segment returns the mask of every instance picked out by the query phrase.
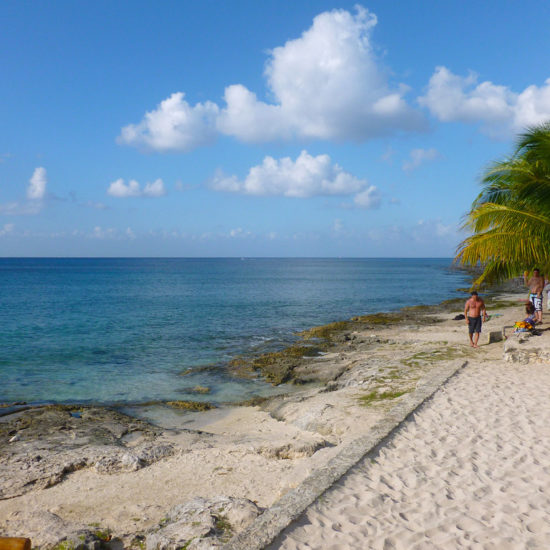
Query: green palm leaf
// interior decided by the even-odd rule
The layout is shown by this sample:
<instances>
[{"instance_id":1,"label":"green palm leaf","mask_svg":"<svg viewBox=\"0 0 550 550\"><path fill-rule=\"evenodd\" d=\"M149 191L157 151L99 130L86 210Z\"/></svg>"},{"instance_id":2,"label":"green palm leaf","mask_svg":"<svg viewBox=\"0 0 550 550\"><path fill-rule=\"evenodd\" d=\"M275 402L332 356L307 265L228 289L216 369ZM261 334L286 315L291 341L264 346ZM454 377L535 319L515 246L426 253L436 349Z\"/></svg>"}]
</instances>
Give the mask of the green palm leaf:
<instances>
[{"instance_id":1,"label":"green palm leaf","mask_svg":"<svg viewBox=\"0 0 550 550\"><path fill-rule=\"evenodd\" d=\"M550 122L530 129L520 136L515 154L506 160L493 163L485 172L482 181L483 188L463 220L463 228L473 232L458 246L455 261L464 265L483 266L483 274L474 282L475 287L517 276L527 269L538 267L546 274L550 274Z\"/></svg>"}]
</instances>

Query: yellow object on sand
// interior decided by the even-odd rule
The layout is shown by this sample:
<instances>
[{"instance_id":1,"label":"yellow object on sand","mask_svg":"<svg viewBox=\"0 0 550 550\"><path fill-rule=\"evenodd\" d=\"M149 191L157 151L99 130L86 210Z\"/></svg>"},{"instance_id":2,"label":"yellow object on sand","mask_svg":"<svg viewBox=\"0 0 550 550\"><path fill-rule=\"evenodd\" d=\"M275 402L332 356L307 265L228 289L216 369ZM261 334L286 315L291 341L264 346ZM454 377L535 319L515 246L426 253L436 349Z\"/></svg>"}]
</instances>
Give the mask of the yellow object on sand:
<instances>
[{"instance_id":1,"label":"yellow object on sand","mask_svg":"<svg viewBox=\"0 0 550 550\"><path fill-rule=\"evenodd\" d=\"M0 550L31 550L31 541L29 538L9 537L0 537Z\"/></svg>"}]
</instances>

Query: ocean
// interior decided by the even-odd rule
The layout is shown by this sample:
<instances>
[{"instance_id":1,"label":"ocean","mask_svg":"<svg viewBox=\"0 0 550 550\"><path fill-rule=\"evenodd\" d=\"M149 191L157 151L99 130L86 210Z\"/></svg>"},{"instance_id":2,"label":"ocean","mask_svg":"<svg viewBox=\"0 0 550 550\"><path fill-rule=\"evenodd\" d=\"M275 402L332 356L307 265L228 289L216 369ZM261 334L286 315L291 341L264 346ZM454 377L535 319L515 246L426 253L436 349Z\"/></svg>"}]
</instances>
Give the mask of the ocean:
<instances>
[{"instance_id":1,"label":"ocean","mask_svg":"<svg viewBox=\"0 0 550 550\"><path fill-rule=\"evenodd\" d=\"M0 258L0 402L132 404L156 400L194 399L219 403L242 400L255 395L267 395L277 390L260 379L244 380L231 376L224 367L234 356L280 349L295 340L297 331L350 317L424 303L430 304L465 295L456 290L469 285L466 273L452 268L450 259L362 259L234 258L60 259ZM198 385L210 387L210 394L199 397L191 390Z\"/></svg>"}]
</instances>

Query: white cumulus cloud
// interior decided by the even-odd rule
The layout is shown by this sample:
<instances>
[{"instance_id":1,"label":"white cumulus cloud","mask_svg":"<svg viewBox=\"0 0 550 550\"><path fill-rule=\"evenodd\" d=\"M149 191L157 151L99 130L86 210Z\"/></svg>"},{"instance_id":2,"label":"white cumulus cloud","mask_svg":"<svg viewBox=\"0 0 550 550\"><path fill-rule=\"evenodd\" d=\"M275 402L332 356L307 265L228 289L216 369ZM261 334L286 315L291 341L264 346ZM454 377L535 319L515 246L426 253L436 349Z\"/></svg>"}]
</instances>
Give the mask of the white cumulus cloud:
<instances>
[{"instance_id":1,"label":"white cumulus cloud","mask_svg":"<svg viewBox=\"0 0 550 550\"><path fill-rule=\"evenodd\" d=\"M426 95L419 98L419 103L429 109L432 114L440 120L446 122L457 121L469 123L481 123L483 131L493 137L507 137L511 133L522 131L527 127L547 121L550 117L550 79L547 79L542 87L531 85L520 93L514 92L505 86L486 81L478 83L478 77L474 74L464 77L454 74L444 66L439 66L430 79Z\"/></svg>"},{"instance_id":2,"label":"white cumulus cloud","mask_svg":"<svg viewBox=\"0 0 550 550\"><path fill-rule=\"evenodd\" d=\"M110 184L107 193L112 196L117 198L138 197L159 197L165 195L166 191L162 179L158 179L151 183L146 183L143 190L137 180L131 180L126 184L122 178L120 178Z\"/></svg>"},{"instance_id":3,"label":"white cumulus cloud","mask_svg":"<svg viewBox=\"0 0 550 550\"><path fill-rule=\"evenodd\" d=\"M143 196L152 197L159 197L165 195L166 193L162 179L157 179L151 183L146 183L146 184L143 190Z\"/></svg>"},{"instance_id":4,"label":"white cumulus cloud","mask_svg":"<svg viewBox=\"0 0 550 550\"><path fill-rule=\"evenodd\" d=\"M219 109L217 105L209 101L192 106L184 99L185 93L179 92L173 94L159 104L155 110L146 113L141 123L128 125L122 128L120 135L117 139L119 143L137 146L141 148L159 151L189 151L195 148L212 142L216 136L216 129L215 122Z\"/></svg>"},{"instance_id":5,"label":"white cumulus cloud","mask_svg":"<svg viewBox=\"0 0 550 550\"><path fill-rule=\"evenodd\" d=\"M424 127L422 115L409 106L404 97L409 89L403 85L390 86L387 70L382 67L373 50L370 36L377 23L376 15L357 5L355 13L340 9L324 12L314 18L312 26L300 36L270 51L265 70L268 97L273 98L271 103L264 102L252 91L241 84L227 85L224 94L225 107L211 102L198 103L193 106L186 102L182 92L175 93L160 103L156 110L146 113L141 123L124 126L118 139L120 143L161 151L177 150L186 151L213 141L217 132L248 142L262 142L295 138L332 139L361 141L402 130L418 130Z\"/></svg>"},{"instance_id":6,"label":"white cumulus cloud","mask_svg":"<svg viewBox=\"0 0 550 550\"><path fill-rule=\"evenodd\" d=\"M345 171L337 164L333 164L329 156L325 155L312 156L303 150L295 161L288 157L277 160L270 156L265 157L262 164L252 167L245 179L241 181L235 176L225 176L219 173L214 179L212 185L215 190L234 192L252 195L266 195L304 198L321 195L347 195L357 192L366 186L366 180L360 179Z\"/></svg>"},{"instance_id":7,"label":"white cumulus cloud","mask_svg":"<svg viewBox=\"0 0 550 550\"><path fill-rule=\"evenodd\" d=\"M412 171L416 169L422 164L436 159L440 157L439 153L435 148L425 149L418 148L411 150L410 155L410 159L403 163L403 170L408 172Z\"/></svg>"},{"instance_id":8,"label":"white cumulus cloud","mask_svg":"<svg viewBox=\"0 0 550 550\"><path fill-rule=\"evenodd\" d=\"M47 178L46 169L43 167L37 167L34 171L32 176L29 181L29 184L27 188L27 198L31 200L42 200L44 197L46 192Z\"/></svg>"},{"instance_id":9,"label":"white cumulus cloud","mask_svg":"<svg viewBox=\"0 0 550 550\"><path fill-rule=\"evenodd\" d=\"M374 209L379 207L381 203L381 195L379 189L375 186L370 185L367 189L357 194L354 198L355 205L361 208L370 209Z\"/></svg>"}]
</instances>

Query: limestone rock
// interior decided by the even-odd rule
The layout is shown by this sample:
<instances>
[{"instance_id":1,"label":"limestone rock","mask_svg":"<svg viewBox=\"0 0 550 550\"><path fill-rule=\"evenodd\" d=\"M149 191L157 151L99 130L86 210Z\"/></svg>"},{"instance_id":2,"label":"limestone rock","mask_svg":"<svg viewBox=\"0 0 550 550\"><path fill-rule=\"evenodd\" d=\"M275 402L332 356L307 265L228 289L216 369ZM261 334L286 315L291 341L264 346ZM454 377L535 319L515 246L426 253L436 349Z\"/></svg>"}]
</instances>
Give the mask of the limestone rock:
<instances>
[{"instance_id":1,"label":"limestone rock","mask_svg":"<svg viewBox=\"0 0 550 550\"><path fill-rule=\"evenodd\" d=\"M47 488L61 482L67 474L85 468L93 468L98 472L105 474L126 471L135 471L174 453L173 447L158 440L163 431L136 419L105 408L83 407L75 414L71 407L52 406L29 409L5 416L0 424L0 499L13 497L35 490ZM136 438L128 437L135 432Z\"/></svg>"},{"instance_id":2,"label":"limestone rock","mask_svg":"<svg viewBox=\"0 0 550 550\"><path fill-rule=\"evenodd\" d=\"M32 534L32 544L44 550L52 549L63 550L123 550L123 545L120 540L111 538L109 530L66 521L53 512L47 510L35 509L32 514L25 514L18 512L11 514L6 520L6 531L12 536L18 536L27 537Z\"/></svg>"},{"instance_id":3,"label":"limestone rock","mask_svg":"<svg viewBox=\"0 0 550 550\"><path fill-rule=\"evenodd\" d=\"M189 550L203 550L221 547L226 542L236 533L248 526L263 511L251 501L247 499L222 496L211 499L205 499L201 497L197 497L183 504L179 504L172 508L158 529L150 532L146 538L146 550L176 550L184 547Z\"/></svg>"},{"instance_id":4,"label":"limestone rock","mask_svg":"<svg viewBox=\"0 0 550 550\"><path fill-rule=\"evenodd\" d=\"M542 341L540 336L535 336L528 332L512 334L506 341L504 345L504 360L508 362L522 363L539 362L550 362L550 348L544 339Z\"/></svg>"},{"instance_id":5,"label":"limestone rock","mask_svg":"<svg viewBox=\"0 0 550 550\"><path fill-rule=\"evenodd\" d=\"M276 443L262 446L259 450L259 454L271 459L289 459L306 458L311 456L318 450L328 445L328 442L324 440L312 440L302 441L290 442L279 444Z\"/></svg>"}]
</instances>

